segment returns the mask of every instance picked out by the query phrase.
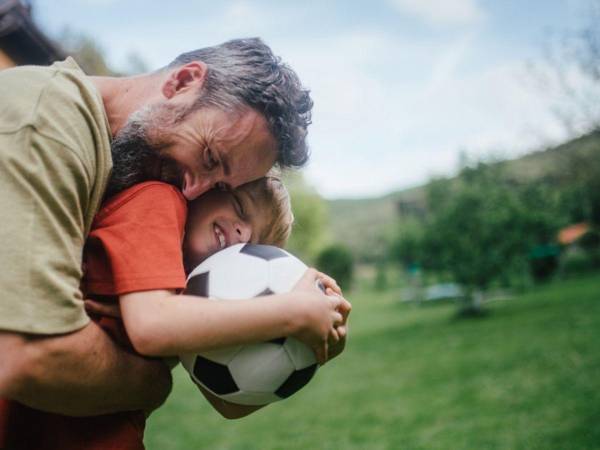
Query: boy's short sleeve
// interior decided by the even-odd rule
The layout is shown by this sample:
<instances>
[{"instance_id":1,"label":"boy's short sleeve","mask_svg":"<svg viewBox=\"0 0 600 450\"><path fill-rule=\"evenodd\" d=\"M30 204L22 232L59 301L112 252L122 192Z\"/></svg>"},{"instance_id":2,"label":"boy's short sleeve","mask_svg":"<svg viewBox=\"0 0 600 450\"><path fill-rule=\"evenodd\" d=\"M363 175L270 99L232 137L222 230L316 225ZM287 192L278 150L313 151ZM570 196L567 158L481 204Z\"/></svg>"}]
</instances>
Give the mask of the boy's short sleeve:
<instances>
[{"instance_id":1,"label":"boy's short sleeve","mask_svg":"<svg viewBox=\"0 0 600 450\"><path fill-rule=\"evenodd\" d=\"M168 184L157 182L147 182L135 186L110 199L96 217L84 251L84 291L89 294L106 295L119 295L131 292L162 289L184 289L186 279L183 264L182 246L187 210L186 202L179 190Z\"/></svg>"}]
</instances>

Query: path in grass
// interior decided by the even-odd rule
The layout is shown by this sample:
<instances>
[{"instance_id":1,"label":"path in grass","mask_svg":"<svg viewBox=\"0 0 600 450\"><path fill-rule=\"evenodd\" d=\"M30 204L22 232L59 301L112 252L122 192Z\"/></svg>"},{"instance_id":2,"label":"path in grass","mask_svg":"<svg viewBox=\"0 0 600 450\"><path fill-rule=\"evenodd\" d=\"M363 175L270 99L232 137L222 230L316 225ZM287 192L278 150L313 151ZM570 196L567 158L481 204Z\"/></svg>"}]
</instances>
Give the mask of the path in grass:
<instances>
[{"instance_id":1,"label":"path in grass","mask_svg":"<svg viewBox=\"0 0 600 450\"><path fill-rule=\"evenodd\" d=\"M483 319L453 320L453 305L431 305L420 307L399 303L395 290L382 293L363 291L352 294L353 306L350 341L345 354L320 370L308 386L293 397L238 421L227 421L212 411L182 370L175 370L175 390L166 405L152 417L147 428L146 443L149 450L234 449L513 449L600 449L600 277L554 283L513 299L490 304L491 315Z\"/></svg>"}]
</instances>

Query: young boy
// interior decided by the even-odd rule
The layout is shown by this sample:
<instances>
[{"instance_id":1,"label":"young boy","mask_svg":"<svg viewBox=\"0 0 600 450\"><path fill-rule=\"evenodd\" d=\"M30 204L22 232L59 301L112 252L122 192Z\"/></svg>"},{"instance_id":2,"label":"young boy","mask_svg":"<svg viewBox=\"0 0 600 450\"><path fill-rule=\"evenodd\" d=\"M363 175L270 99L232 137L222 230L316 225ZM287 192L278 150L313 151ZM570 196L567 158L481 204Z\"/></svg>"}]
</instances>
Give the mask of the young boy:
<instances>
[{"instance_id":1,"label":"young boy","mask_svg":"<svg viewBox=\"0 0 600 450\"><path fill-rule=\"evenodd\" d=\"M287 193L277 177L267 177L230 192L213 190L190 205L185 238L182 242L186 215L186 203L178 190L166 184L155 182L142 183L110 199L97 215L84 254L85 274L82 290L97 301L89 303L95 312L119 300L125 331L120 322L106 316L97 319L118 340L146 356L170 356L186 352L197 352L218 347L266 340L283 335L294 335L320 352L320 361L325 359L320 345L327 336L334 341L345 333L344 324L350 306L341 298L320 298L313 292L316 273L309 272L294 292L287 295L266 297L261 301L213 302L195 297L173 295L185 286L185 273L206 257L224 247L240 242L257 242L283 245L288 237L292 220ZM142 449L144 416L141 412L122 413L90 418L71 418L39 412L17 405L22 423L7 427L8 448L62 449ZM258 408L227 404L204 391L210 403L226 417L242 417ZM332 292L339 289L330 278L319 275ZM26 433L14 434L26 424Z\"/></svg>"}]
</instances>

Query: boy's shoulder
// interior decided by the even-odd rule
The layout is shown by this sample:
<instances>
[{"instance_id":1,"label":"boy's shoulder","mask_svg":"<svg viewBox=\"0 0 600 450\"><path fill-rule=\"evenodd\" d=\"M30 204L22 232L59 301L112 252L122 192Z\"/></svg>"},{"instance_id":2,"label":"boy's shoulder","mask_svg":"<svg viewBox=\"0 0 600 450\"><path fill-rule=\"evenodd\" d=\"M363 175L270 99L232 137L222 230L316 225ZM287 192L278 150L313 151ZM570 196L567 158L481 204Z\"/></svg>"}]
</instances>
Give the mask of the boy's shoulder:
<instances>
[{"instance_id":1,"label":"boy's shoulder","mask_svg":"<svg viewBox=\"0 0 600 450\"><path fill-rule=\"evenodd\" d=\"M147 207L154 208L159 208L163 207L167 204L171 204L178 208L182 208L187 211L187 203L185 198L179 189L172 185L161 181L147 181L130 187L115 195L103 203L101 208L96 216L96 220L100 220L120 209L127 208L143 208Z\"/></svg>"}]
</instances>

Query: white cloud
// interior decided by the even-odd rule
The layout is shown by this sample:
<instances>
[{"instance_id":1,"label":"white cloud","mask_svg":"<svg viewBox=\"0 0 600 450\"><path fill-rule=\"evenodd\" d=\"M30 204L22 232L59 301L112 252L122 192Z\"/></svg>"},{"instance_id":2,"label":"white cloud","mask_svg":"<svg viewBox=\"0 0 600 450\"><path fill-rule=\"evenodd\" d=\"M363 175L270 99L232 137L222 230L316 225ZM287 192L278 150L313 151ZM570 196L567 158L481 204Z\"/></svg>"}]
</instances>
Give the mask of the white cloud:
<instances>
[{"instance_id":1,"label":"white cloud","mask_svg":"<svg viewBox=\"0 0 600 450\"><path fill-rule=\"evenodd\" d=\"M312 88L315 101L315 122L310 132L313 157L307 171L308 178L327 197L376 195L407 186L423 183L433 174L449 174L456 170L458 163L458 151L463 149L475 157L491 153L496 155L513 156L565 137L564 131L551 112L550 99L526 85L527 70L521 61L498 62L467 71L460 70L475 40L474 35L465 35L450 43L430 44L426 51L413 52L411 47L390 36L364 33L337 37L317 45L306 45L289 53L294 56L293 65ZM387 56L387 61L394 60L395 76L389 78L370 69L376 61ZM408 68L419 66L419 54L426 53L429 63L413 76Z\"/></svg>"},{"instance_id":2,"label":"white cloud","mask_svg":"<svg viewBox=\"0 0 600 450\"><path fill-rule=\"evenodd\" d=\"M485 18L485 14L482 8L477 4L476 0L388 0L400 13L406 14L424 21L424 22L435 25L458 25L475 24L480 22Z\"/></svg>"},{"instance_id":3,"label":"white cloud","mask_svg":"<svg viewBox=\"0 0 600 450\"><path fill-rule=\"evenodd\" d=\"M487 17L475 0L392 0L400 13L417 17L429 24L464 25L440 33L412 34L377 24L332 25L331 29L312 29L310 20L316 10L304 4L281 2L276 5L238 0L214 5L214 11L206 15L191 12L178 18L176 24L159 33L148 33L147 29L159 29L160 21L156 17L154 25L139 21L128 24L102 25L102 43L117 57L137 48L154 68L166 64L176 53L189 50L191 40L206 46L237 36L259 35L298 72L304 84L311 88L315 106L309 140L314 153L305 174L321 193L329 197L378 195L400 188L425 182L431 174L451 174L457 167L458 150L465 150L473 156L504 150L506 156L513 156L564 136L564 131L552 113L550 96L525 85L521 57L511 53L497 54L489 50L490 36L484 28L475 26Z\"/></svg>"}]
</instances>

